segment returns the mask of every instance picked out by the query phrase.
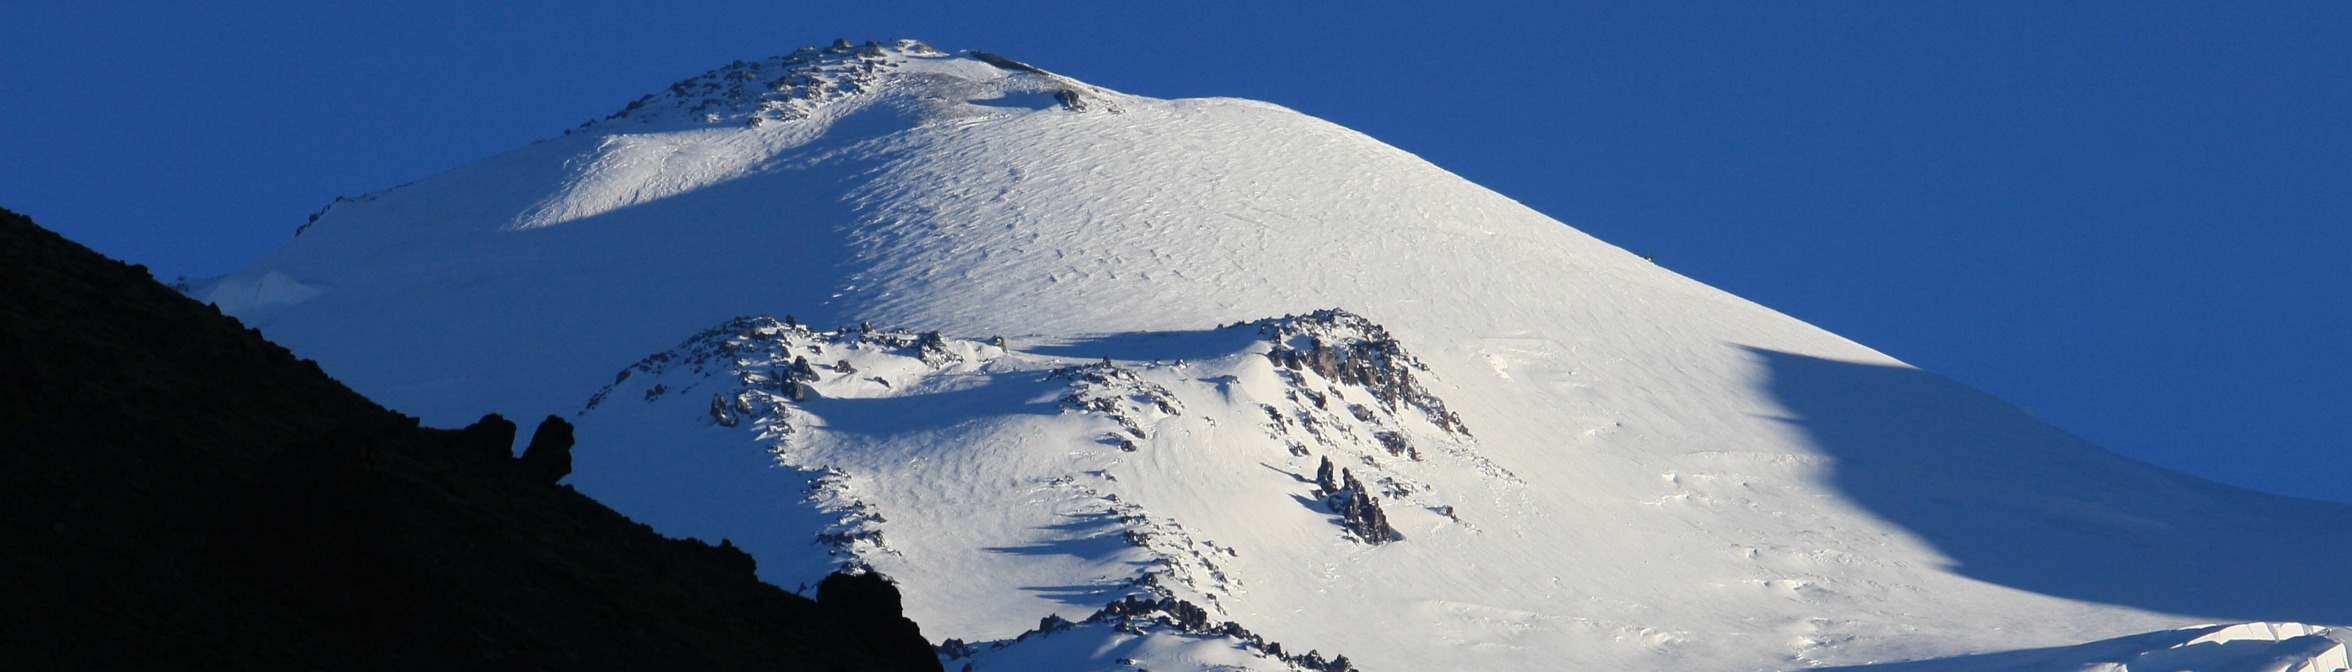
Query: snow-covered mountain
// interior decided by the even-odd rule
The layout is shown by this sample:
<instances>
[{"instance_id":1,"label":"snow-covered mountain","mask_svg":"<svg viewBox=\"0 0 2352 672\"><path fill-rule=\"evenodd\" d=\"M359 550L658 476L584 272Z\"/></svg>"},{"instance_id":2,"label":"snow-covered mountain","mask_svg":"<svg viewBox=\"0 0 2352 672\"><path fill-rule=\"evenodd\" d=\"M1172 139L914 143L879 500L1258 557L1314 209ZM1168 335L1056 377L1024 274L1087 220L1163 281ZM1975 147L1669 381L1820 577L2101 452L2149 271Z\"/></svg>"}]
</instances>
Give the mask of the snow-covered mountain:
<instances>
[{"instance_id":1,"label":"snow-covered mountain","mask_svg":"<svg viewBox=\"0 0 2352 672\"><path fill-rule=\"evenodd\" d=\"M764 578L793 589L842 564L871 567L901 584L912 616L958 669L1753 670L1918 661L1888 669L2345 669L2334 633L2296 623L2352 624L2352 507L2251 493L2136 463L2076 439L2017 408L1647 262L1363 135L1264 102L1127 96L983 52L955 55L904 42L811 49L696 76L556 138L326 209L289 245L243 271L192 289L385 404L447 426L493 411L577 417L576 487L665 532L731 541L755 554Z\"/></svg>"}]
</instances>

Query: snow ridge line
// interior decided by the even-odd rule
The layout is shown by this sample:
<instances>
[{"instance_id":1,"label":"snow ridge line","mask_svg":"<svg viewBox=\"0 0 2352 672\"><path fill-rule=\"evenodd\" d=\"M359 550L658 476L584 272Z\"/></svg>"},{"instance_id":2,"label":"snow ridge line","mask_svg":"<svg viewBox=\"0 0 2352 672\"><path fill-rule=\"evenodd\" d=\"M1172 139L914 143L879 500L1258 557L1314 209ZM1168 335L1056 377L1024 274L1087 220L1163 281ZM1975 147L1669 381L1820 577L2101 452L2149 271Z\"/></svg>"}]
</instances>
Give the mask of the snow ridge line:
<instances>
[{"instance_id":1,"label":"snow ridge line","mask_svg":"<svg viewBox=\"0 0 2352 672\"><path fill-rule=\"evenodd\" d=\"M869 41L857 46L842 38L825 47L805 46L793 53L752 62L739 61L675 83L663 91L645 95L603 119L587 121L566 134L634 121L641 125L673 120L702 124L732 124L755 127L770 122L788 122L808 118L820 106L874 90L883 73L908 57L944 57L948 54L917 40Z\"/></svg>"}]
</instances>

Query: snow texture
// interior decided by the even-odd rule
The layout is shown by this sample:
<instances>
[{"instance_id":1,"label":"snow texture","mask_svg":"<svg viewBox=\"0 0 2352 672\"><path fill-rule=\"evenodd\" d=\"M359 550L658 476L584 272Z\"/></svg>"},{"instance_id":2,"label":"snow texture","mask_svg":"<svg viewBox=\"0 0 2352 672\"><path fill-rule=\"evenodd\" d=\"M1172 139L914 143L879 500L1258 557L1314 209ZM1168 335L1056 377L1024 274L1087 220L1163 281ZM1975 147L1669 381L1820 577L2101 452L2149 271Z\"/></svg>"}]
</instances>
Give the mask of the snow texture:
<instances>
[{"instance_id":1,"label":"snow texture","mask_svg":"<svg viewBox=\"0 0 2352 672\"><path fill-rule=\"evenodd\" d=\"M763 578L792 589L846 564L883 571L905 590L907 609L958 670L1264 669L1476 670L1747 670L1879 665L1889 669L2343 669L2334 632L2283 623L2352 623L2352 507L2250 493L2135 463L2074 438L2005 403L1651 264L1366 136L1266 103L1228 99L1159 100L1110 92L992 54L948 54L907 41L817 48L713 70L563 135L416 182L329 206L286 247L238 273L191 288L375 399L443 426L493 412L574 416L581 429L569 483L668 534L730 540L754 554Z\"/></svg>"}]
</instances>

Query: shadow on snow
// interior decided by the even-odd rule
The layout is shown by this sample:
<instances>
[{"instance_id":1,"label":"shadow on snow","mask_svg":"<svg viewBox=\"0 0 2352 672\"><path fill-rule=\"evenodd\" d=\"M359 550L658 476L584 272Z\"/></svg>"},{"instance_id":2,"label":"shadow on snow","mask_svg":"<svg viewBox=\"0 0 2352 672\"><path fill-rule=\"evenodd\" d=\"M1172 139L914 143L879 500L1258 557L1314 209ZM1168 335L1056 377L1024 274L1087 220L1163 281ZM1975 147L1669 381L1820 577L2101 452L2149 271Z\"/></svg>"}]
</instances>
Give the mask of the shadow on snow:
<instances>
[{"instance_id":1,"label":"shadow on snow","mask_svg":"<svg viewBox=\"0 0 2352 672\"><path fill-rule=\"evenodd\" d=\"M1256 329L1245 326L1211 330L1130 332L1093 336L1065 343L1037 345L1026 350L1039 354L1060 357L1097 358L1108 357L1120 360L1200 360L1228 356L1246 349L1259 338Z\"/></svg>"},{"instance_id":2,"label":"shadow on snow","mask_svg":"<svg viewBox=\"0 0 2352 672\"><path fill-rule=\"evenodd\" d=\"M985 380L974 385L944 391L886 397L818 398L802 403L806 409L822 418L828 431L880 436L944 429L963 423L1019 415L1051 416L1063 412L1053 393L1061 387L1060 381L1046 381L1042 372L1002 375L973 374Z\"/></svg>"},{"instance_id":3,"label":"shadow on snow","mask_svg":"<svg viewBox=\"0 0 2352 672\"><path fill-rule=\"evenodd\" d=\"M1023 546L989 547L982 549L989 552L1035 556L1069 556L1092 562L1116 562L1133 566L1143 566L1151 563L1137 560L1118 560L1119 556L1135 551L1136 547L1127 540L1125 523L1115 514L1106 511L1062 515L1067 521L1040 527L1048 538ZM1074 584L1057 586L1030 586L1024 588L1066 604L1095 608L1124 593L1115 585Z\"/></svg>"},{"instance_id":4,"label":"shadow on snow","mask_svg":"<svg viewBox=\"0 0 2352 672\"><path fill-rule=\"evenodd\" d=\"M2050 596L2209 618L2341 624L2352 621L2352 527L2352 506L2262 494L2195 478L2129 460L2050 426L2017 407L1937 375L1906 367L1851 363L1748 347L1769 369L1768 391L1793 417L1785 418L1832 460L1830 483L1851 501L1913 533L1952 559L1952 571L1975 579Z\"/></svg>"},{"instance_id":5,"label":"shadow on snow","mask_svg":"<svg viewBox=\"0 0 2352 672\"><path fill-rule=\"evenodd\" d=\"M2280 661L2284 654L2315 655L2336 643L2322 636L2309 636L2281 641L2243 640L2182 645L2226 626L2205 627L2140 634L2071 646L2027 649L1914 661L1817 668L1822 672L2043 672L2053 670L2112 669L2107 666L2128 665L2133 669L2185 670L2246 669L2243 664L2250 660Z\"/></svg>"}]
</instances>

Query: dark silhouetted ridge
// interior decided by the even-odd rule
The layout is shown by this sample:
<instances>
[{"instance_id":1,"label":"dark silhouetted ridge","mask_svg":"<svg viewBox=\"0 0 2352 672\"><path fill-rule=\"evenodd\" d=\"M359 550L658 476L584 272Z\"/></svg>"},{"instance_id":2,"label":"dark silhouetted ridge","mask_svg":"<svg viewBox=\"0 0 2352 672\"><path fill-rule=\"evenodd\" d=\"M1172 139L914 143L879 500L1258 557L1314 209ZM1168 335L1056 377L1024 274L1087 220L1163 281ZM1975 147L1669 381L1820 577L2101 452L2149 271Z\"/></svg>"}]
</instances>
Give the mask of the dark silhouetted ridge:
<instances>
[{"instance_id":1,"label":"dark silhouetted ridge","mask_svg":"<svg viewBox=\"0 0 2352 672\"><path fill-rule=\"evenodd\" d=\"M821 604L754 580L752 558L731 546L665 538L554 482L568 472L569 425L555 418L539 426L530 463L511 458L516 424L493 415L463 430L431 430L365 399L241 324L156 283L140 268L107 259L0 209L0 415L0 669L675 669L938 670L929 645L898 611L896 591L874 578Z\"/></svg>"}]
</instances>

